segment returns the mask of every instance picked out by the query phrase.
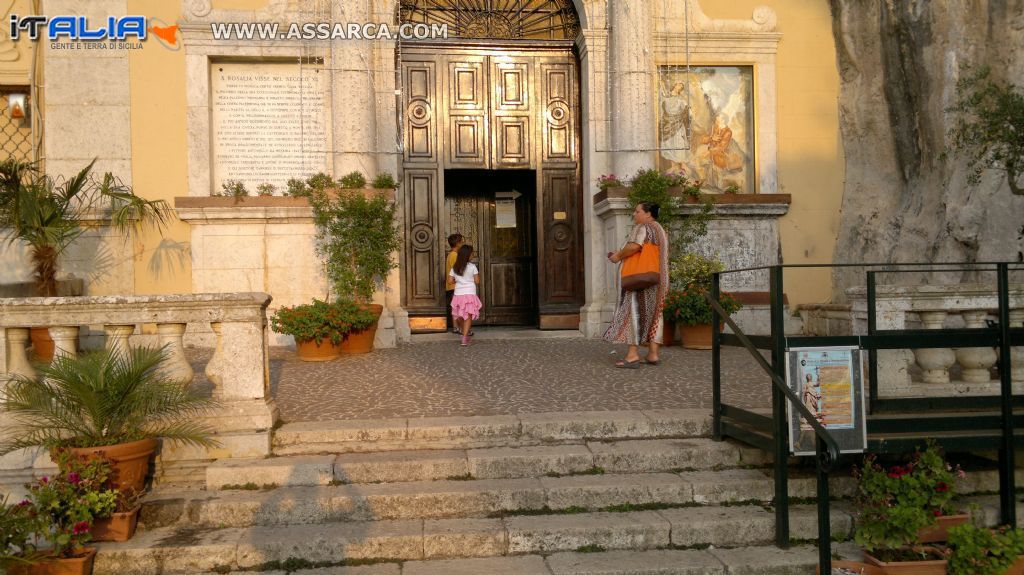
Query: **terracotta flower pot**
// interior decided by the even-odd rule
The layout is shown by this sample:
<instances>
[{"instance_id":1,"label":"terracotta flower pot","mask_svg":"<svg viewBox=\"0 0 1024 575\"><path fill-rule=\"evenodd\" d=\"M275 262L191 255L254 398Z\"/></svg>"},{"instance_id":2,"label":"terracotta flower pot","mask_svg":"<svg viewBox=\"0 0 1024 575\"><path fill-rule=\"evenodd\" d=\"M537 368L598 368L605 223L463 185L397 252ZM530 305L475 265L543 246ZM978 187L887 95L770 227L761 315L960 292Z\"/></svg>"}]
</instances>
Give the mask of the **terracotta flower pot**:
<instances>
[{"instance_id":1,"label":"terracotta flower pot","mask_svg":"<svg viewBox=\"0 0 1024 575\"><path fill-rule=\"evenodd\" d=\"M152 438L137 441L115 445L83 448L70 448L71 454L77 458L83 458L87 460L104 459L111 463L111 472L107 482L110 487L123 491L142 492L149 472L150 461L156 449L157 441Z\"/></svg>"},{"instance_id":2,"label":"terracotta flower pot","mask_svg":"<svg viewBox=\"0 0 1024 575\"><path fill-rule=\"evenodd\" d=\"M682 347L687 349L708 350L712 348L711 333L711 324L700 324L698 325L679 325L681 335ZM720 331L724 331L724 324L720 324Z\"/></svg>"},{"instance_id":3,"label":"terracotta flower pot","mask_svg":"<svg viewBox=\"0 0 1024 575\"><path fill-rule=\"evenodd\" d=\"M1020 555L1018 558L1004 574L1005 575L1024 575L1024 555Z\"/></svg>"},{"instance_id":4,"label":"terracotta flower pot","mask_svg":"<svg viewBox=\"0 0 1024 575\"><path fill-rule=\"evenodd\" d=\"M677 325L675 321L670 321L664 320L663 326L662 345L666 347L671 346L675 343L675 334Z\"/></svg>"},{"instance_id":5,"label":"terracotta flower pot","mask_svg":"<svg viewBox=\"0 0 1024 575\"><path fill-rule=\"evenodd\" d=\"M7 571L12 575L91 575L95 556L97 551L95 548L85 548L80 556L68 558L49 558L33 565L12 567Z\"/></svg>"},{"instance_id":6,"label":"terracotta flower pot","mask_svg":"<svg viewBox=\"0 0 1024 575\"><path fill-rule=\"evenodd\" d=\"M885 562L880 560L869 553L865 552L865 562L869 564L881 568L886 575L946 575L947 560L943 559L931 559L910 561L890 562ZM927 550L934 553L938 553L934 548L926 547L922 550Z\"/></svg>"},{"instance_id":7,"label":"terracotta flower pot","mask_svg":"<svg viewBox=\"0 0 1024 575\"><path fill-rule=\"evenodd\" d=\"M55 345L46 327L32 327L30 330L30 339L32 343L33 353L37 360L43 362L48 362L52 361L55 350Z\"/></svg>"},{"instance_id":8,"label":"terracotta flower pot","mask_svg":"<svg viewBox=\"0 0 1024 575\"><path fill-rule=\"evenodd\" d=\"M373 324L364 330L350 332L342 343L341 348L342 353L349 354L357 354L368 353L372 351L379 318L383 310L383 306L376 304L365 304L360 306L366 308L375 314L376 318Z\"/></svg>"},{"instance_id":9,"label":"terracotta flower pot","mask_svg":"<svg viewBox=\"0 0 1024 575\"><path fill-rule=\"evenodd\" d=\"M937 524L924 528L918 531L917 536L917 540L921 543L943 542L947 540L948 534L948 529L966 523L970 517L967 513L963 514L947 515L937 517Z\"/></svg>"},{"instance_id":10,"label":"terracotta flower pot","mask_svg":"<svg viewBox=\"0 0 1024 575\"><path fill-rule=\"evenodd\" d=\"M325 339L318 345L315 340L296 341L296 346L299 360L312 362L327 361L338 358L341 354L341 344L336 345L328 339Z\"/></svg>"},{"instance_id":11,"label":"terracotta flower pot","mask_svg":"<svg viewBox=\"0 0 1024 575\"><path fill-rule=\"evenodd\" d=\"M104 541L115 541L120 542L129 540L133 536L137 526L137 520L141 505L138 505L132 511L113 513L110 517L95 519L91 529L92 540L97 542Z\"/></svg>"}]
</instances>

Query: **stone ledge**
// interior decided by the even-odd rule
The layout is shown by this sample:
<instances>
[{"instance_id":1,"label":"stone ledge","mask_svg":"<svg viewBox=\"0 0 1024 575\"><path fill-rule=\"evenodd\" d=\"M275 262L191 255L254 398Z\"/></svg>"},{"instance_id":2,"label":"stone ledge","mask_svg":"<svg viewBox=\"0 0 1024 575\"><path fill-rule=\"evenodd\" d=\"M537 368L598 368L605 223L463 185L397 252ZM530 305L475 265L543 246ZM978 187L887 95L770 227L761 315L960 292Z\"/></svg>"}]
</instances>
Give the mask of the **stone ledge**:
<instances>
[{"instance_id":1,"label":"stone ledge","mask_svg":"<svg viewBox=\"0 0 1024 575\"><path fill-rule=\"evenodd\" d=\"M25 327L69 325L156 323L183 323L195 321L263 321L264 311L271 301L269 294L258 292L240 292L236 293L215 293L176 295L130 296L124 295L106 296L6 298L0 300L0 327Z\"/></svg>"}]
</instances>

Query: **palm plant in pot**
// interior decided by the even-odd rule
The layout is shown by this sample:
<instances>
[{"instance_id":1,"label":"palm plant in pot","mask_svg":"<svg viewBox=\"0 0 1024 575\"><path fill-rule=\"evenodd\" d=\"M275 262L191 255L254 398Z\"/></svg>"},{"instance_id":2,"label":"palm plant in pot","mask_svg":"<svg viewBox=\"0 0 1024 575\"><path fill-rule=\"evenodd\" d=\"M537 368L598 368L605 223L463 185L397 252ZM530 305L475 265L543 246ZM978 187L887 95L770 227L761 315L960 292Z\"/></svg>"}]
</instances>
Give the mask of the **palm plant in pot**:
<instances>
[{"instance_id":1,"label":"palm plant in pot","mask_svg":"<svg viewBox=\"0 0 1024 575\"><path fill-rule=\"evenodd\" d=\"M212 437L212 431L197 419L216 405L215 401L192 390L188 381L167 379L161 368L169 353L168 348L143 347L124 349L116 347L84 353L76 357L61 355L48 365L38 365L36 378L14 375L0 397L0 408L10 423L0 430L0 455L22 448L45 446L53 453L65 447L76 457L101 458L111 462L110 486L121 491L142 491L148 473L150 460L157 446L157 438L204 447L220 445Z\"/></svg>"},{"instance_id":2,"label":"palm plant in pot","mask_svg":"<svg viewBox=\"0 0 1024 575\"><path fill-rule=\"evenodd\" d=\"M112 227L127 238L127 233L145 224L154 224L160 229L168 220L172 212L164 200L147 200L136 195L109 172L98 179L91 174L95 160L72 177L65 179L55 179L39 172L35 164L9 159L0 163L0 227L10 230L5 239L9 244L22 243L28 247L37 295L47 297L57 296L57 276L60 256L89 229L89 219L108 218ZM36 355L47 362L52 356L53 346L44 327L32 332Z\"/></svg>"},{"instance_id":3,"label":"palm plant in pot","mask_svg":"<svg viewBox=\"0 0 1024 575\"><path fill-rule=\"evenodd\" d=\"M371 351L379 317L383 310L383 306L371 303L375 291L385 280L389 272L397 267L393 255L401 246L396 221L396 206L381 193L367 194L360 188L366 181L349 174L343 182L351 187L359 183L359 188L343 188L333 197L324 192L314 192L311 198L318 239L318 252L324 260L330 287L338 301L351 301L373 312L375 320L368 328L349 332L342 345L343 353L363 353Z\"/></svg>"}]
</instances>

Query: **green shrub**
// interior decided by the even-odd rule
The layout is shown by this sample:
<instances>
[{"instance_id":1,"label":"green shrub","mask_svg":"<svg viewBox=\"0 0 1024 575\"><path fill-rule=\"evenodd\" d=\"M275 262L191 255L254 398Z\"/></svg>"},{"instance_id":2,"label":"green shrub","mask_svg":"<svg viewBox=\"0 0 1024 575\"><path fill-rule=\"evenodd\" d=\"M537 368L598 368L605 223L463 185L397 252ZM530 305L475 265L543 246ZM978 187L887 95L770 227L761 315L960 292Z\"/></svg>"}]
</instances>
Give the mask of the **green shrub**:
<instances>
[{"instance_id":1,"label":"green shrub","mask_svg":"<svg viewBox=\"0 0 1024 575\"><path fill-rule=\"evenodd\" d=\"M366 183L366 179L360 171L354 171L341 177L338 181L339 186L344 189L360 189L365 187Z\"/></svg>"},{"instance_id":2,"label":"green shrub","mask_svg":"<svg viewBox=\"0 0 1024 575\"><path fill-rule=\"evenodd\" d=\"M338 346L349 332L366 329L377 319L372 312L348 300L342 300L330 303L314 299L313 303L281 308L275 312L271 318L272 331L293 336L297 342L314 341L319 345L326 339Z\"/></svg>"},{"instance_id":3,"label":"green shrub","mask_svg":"<svg viewBox=\"0 0 1024 575\"><path fill-rule=\"evenodd\" d=\"M311 193L321 192L328 189L335 187L335 183L332 177L322 172L320 172L307 178L306 185Z\"/></svg>"},{"instance_id":4,"label":"green shrub","mask_svg":"<svg viewBox=\"0 0 1024 575\"><path fill-rule=\"evenodd\" d=\"M307 184L302 180L296 178L292 178L287 181L287 188L283 195L294 197L310 197L311 191Z\"/></svg>"},{"instance_id":5,"label":"green shrub","mask_svg":"<svg viewBox=\"0 0 1024 575\"><path fill-rule=\"evenodd\" d=\"M376 189L394 189L398 187L397 182L391 174L387 172L380 172L374 179L371 186Z\"/></svg>"},{"instance_id":6,"label":"green shrub","mask_svg":"<svg viewBox=\"0 0 1024 575\"><path fill-rule=\"evenodd\" d=\"M261 197L269 196L273 196L275 191L277 189L275 185L268 183L264 183L257 186L257 195Z\"/></svg>"},{"instance_id":7,"label":"green shrub","mask_svg":"<svg viewBox=\"0 0 1024 575\"><path fill-rule=\"evenodd\" d=\"M229 179L222 183L222 196L237 198L245 197L249 196L249 192L245 186L244 183L238 180Z\"/></svg>"}]
</instances>

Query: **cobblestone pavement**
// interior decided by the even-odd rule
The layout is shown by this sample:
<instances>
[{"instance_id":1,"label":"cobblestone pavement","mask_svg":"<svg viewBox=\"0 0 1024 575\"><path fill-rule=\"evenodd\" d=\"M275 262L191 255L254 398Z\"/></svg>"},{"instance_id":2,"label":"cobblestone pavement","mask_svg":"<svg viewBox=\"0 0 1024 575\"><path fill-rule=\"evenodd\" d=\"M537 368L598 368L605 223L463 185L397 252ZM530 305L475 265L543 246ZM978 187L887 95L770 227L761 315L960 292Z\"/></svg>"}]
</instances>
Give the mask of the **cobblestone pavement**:
<instances>
[{"instance_id":1,"label":"cobblestone pavement","mask_svg":"<svg viewBox=\"0 0 1024 575\"><path fill-rule=\"evenodd\" d=\"M537 412L696 407L711 407L710 352L684 350L676 346L662 351L662 365L630 370L613 368L611 364L625 353L625 347L584 339L477 340L468 348L460 347L455 337L449 342L417 343L321 363L300 362L290 349L276 348L271 352L271 390L285 422L321 420L462 415L480 415ZM728 402L747 407L770 406L768 379L757 376L756 365L743 349L723 349L723 396ZM209 351L189 350L199 384L209 386L202 375Z\"/></svg>"}]
</instances>

